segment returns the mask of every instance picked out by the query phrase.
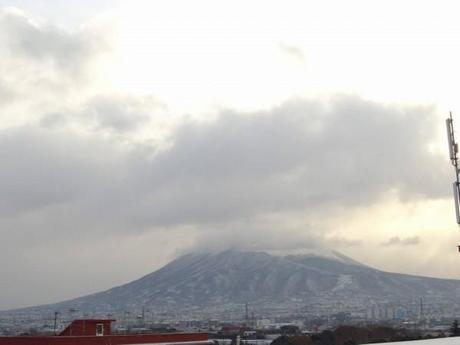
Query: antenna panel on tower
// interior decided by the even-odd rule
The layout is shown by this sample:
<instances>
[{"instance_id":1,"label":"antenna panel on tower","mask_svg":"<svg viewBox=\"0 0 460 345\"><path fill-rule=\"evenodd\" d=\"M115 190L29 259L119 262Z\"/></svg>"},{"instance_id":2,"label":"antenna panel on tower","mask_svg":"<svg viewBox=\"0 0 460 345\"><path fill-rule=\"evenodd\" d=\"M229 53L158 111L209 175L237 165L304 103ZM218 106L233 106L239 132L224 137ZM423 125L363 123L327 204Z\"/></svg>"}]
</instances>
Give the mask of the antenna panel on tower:
<instances>
[{"instance_id":1,"label":"antenna panel on tower","mask_svg":"<svg viewBox=\"0 0 460 345\"><path fill-rule=\"evenodd\" d=\"M457 182L454 182L453 185L453 192L454 196L455 206L456 215L457 223L460 224L460 211L459 207L460 191L459 186Z\"/></svg>"}]
</instances>

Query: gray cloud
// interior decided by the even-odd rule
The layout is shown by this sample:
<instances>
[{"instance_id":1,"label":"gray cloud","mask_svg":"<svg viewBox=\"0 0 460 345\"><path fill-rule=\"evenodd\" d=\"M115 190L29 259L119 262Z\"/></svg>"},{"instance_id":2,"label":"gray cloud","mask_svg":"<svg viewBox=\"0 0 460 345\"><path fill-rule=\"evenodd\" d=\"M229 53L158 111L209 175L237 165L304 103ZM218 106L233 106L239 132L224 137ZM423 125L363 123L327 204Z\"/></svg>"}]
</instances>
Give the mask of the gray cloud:
<instances>
[{"instance_id":1,"label":"gray cloud","mask_svg":"<svg viewBox=\"0 0 460 345\"><path fill-rule=\"evenodd\" d=\"M98 72L94 67L111 48L107 34L93 28L72 32L65 31L46 23L38 22L27 14L13 8L0 8L0 53L2 57L0 64L2 75L0 82L0 102L4 104L11 103L20 108L31 106L35 112L45 109L49 112L54 112L54 108L70 101L69 96L76 97L78 93L85 92L98 76Z\"/></svg>"},{"instance_id":2,"label":"gray cloud","mask_svg":"<svg viewBox=\"0 0 460 345\"><path fill-rule=\"evenodd\" d=\"M152 97L132 97L116 95L101 95L94 97L87 102L79 115L83 120L92 121L97 128L104 129L108 129L117 132L128 132L137 129L142 125L145 126L153 116L152 113L158 110L164 110L165 106Z\"/></svg>"},{"instance_id":3,"label":"gray cloud","mask_svg":"<svg viewBox=\"0 0 460 345\"><path fill-rule=\"evenodd\" d=\"M18 10L6 9L2 9L0 13L1 40L3 44L2 50L6 50L16 58L24 58L29 60L28 63L35 62L43 65L48 63L62 72L72 72L76 70L80 70L89 59L95 52L107 49L107 43L103 41L101 37L83 32L72 34L59 29L48 24L39 24L34 21Z\"/></svg>"},{"instance_id":4,"label":"gray cloud","mask_svg":"<svg viewBox=\"0 0 460 345\"><path fill-rule=\"evenodd\" d=\"M293 227L288 225L269 221L266 219L255 218L250 220L237 220L228 223L222 224L200 225L193 233L195 237L194 243L191 247L187 247L185 251L197 251L210 250L219 251L231 248L238 248L239 250L260 251L276 251L289 252L322 249L346 248L357 247L361 245L362 241L355 239L348 239L336 236L329 236L330 229L322 229L315 225L307 223L301 226L297 226Z\"/></svg>"},{"instance_id":5,"label":"gray cloud","mask_svg":"<svg viewBox=\"0 0 460 345\"><path fill-rule=\"evenodd\" d=\"M317 101L299 100L288 102L267 112L252 114L222 113L216 122L208 123L187 123L181 126L174 135L172 148L152 160L143 179L151 182L154 199L163 201L157 204L150 216L162 222L196 222L217 221L261 213L305 208L310 210L326 205L355 206L373 203L390 190L397 190L401 199L438 198L446 195L445 181L448 175L448 169L443 158L428 151L427 145L433 137L436 118L432 109L406 109L384 106L352 97L339 97L326 104Z\"/></svg>"},{"instance_id":6,"label":"gray cloud","mask_svg":"<svg viewBox=\"0 0 460 345\"><path fill-rule=\"evenodd\" d=\"M113 162L115 150L102 141L93 138L89 139L70 134L43 130L36 127L24 127L26 128L3 130L0 134L0 158L3 164L0 182L0 213L4 216L13 216L38 210L54 204L71 203L96 190L99 186L103 189L108 186L102 181L106 180L106 175L110 175L110 184L115 182L120 166L115 168L111 165L123 164L123 161Z\"/></svg>"},{"instance_id":7,"label":"gray cloud","mask_svg":"<svg viewBox=\"0 0 460 345\"><path fill-rule=\"evenodd\" d=\"M41 127L46 127L50 128L61 127L67 124L69 120L68 116L62 113L58 112L52 112L42 116L39 120L38 123Z\"/></svg>"},{"instance_id":8,"label":"gray cloud","mask_svg":"<svg viewBox=\"0 0 460 345\"><path fill-rule=\"evenodd\" d=\"M401 199L438 198L448 193L444 183L449 173L443 158L428 151L427 145L433 140L436 117L432 108L408 108L384 105L348 96L336 97L326 101L298 99L292 100L270 110L248 114L231 111L222 111L213 122L184 121L170 136L170 149L159 149L145 144L133 149L120 148L116 136L104 142L98 139L99 131L107 129L115 134L148 125L151 109L158 105L157 101L118 95L96 95L68 110L58 103L51 112L36 108L30 109L33 117L41 118L41 128L30 127L0 132L0 148L8 167L3 171L4 192L13 196L0 207L0 214L28 212L44 205L66 203L90 223L93 212L98 214L97 219L123 225L130 229L169 225L219 223L266 213L296 211L314 212L323 207L355 207L373 203L390 190L396 190ZM48 68L48 62L63 74L70 65L78 66L77 70L89 62L97 47L97 38L88 38L85 33L66 33L50 26L36 24L24 15L9 11L2 11L0 21L2 49L19 59L33 60L41 67ZM70 121L86 121L95 128L89 137L69 131L62 125ZM59 78L59 83L66 85L65 79ZM53 81L53 72L46 75Z\"/></svg>"},{"instance_id":9,"label":"gray cloud","mask_svg":"<svg viewBox=\"0 0 460 345\"><path fill-rule=\"evenodd\" d=\"M55 218L53 207L66 207L68 220L83 219L86 229L98 228L100 232L123 230L144 231L152 227L220 223L276 212L293 212L316 213L323 208L367 206L378 201L387 191L396 190L403 200L416 200L420 198L439 198L448 194L444 183L448 178L448 166L441 157L428 151L426 145L433 137L434 117L431 109L404 109L387 107L352 97L340 97L325 104L317 101L297 100L286 103L269 111L252 114L222 113L215 121L206 123L189 121L180 126L172 135L170 149L162 149L152 156L144 154L151 151L139 146L128 150L112 139L102 140L58 129L31 127L0 132L0 156L6 167L1 171L0 194L6 197L0 204L0 215L17 217L41 209L48 209L50 218ZM65 214L56 218L65 221Z\"/></svg>"},{"instance_id":10,"label":"gray cloud","mask_svg":"<svg viewBox=\"0 0 460 345\"><path fill-rule=\"evenodd\" d=\"M165 111L166 107L152 96L138 97L128 96L116 94L99 94L69 109L64 107L53 112L46 113L39 119L38 124L43 127L56 128L64 128L70 125L78 125L95 132L101 133L105 131L115 135L123 134L130 135L137 130L147 126L151 126L151 120L155 118L157 114Z\"/></svg>"},{"instance_id":11,"label":"gray cloud","mask_svg":"<svg viewBox=\"0 0 460 345\"><path fill-rule=\"evenodd\" d=\"M305 60L305 55L303 51L303 50L298 47L292 45L288 45L280 42L279 46L280 50L289 56L289 57L293 58L299 62L304 62Z\"/></svg>"},{"instance_id":12,"label":"gray cloud","mask_svg":"<svg viewBox=\"0 0 460 345\"><path fill-rule=\"evenodd\" d=\"M139 125L148 121L149 116L141 113L134 102L117 98L113 98L99 97L91 101L86 112L84 113L89 113L94 119L100 127L112 129L118 131L123 131L135 129Z\"/></svg>"},{"instance_id":13,"label":"gray cloud","mask_svg":"<svg viewBox=\"0 0 460 345\"><path fill-rule=\"evenodd\" d=\"M395 236L393 237L392 237L387 241L382 244L385 246L412 246L420 244L420 239L418 236L414 236L405 238L400 238L399 236Z\"/></svg>"},{"instance_id":14,"label":"gray cloud","mask_svg":"<svg viewBox=\"0 0 460 345\"><path fill-rule=\"evenodd\" d=\"M0 105L5 105L9 103L15 99L16 97L15 93L13 91L10 86L8 86L6 82L4 80L0 79Z\"/></svg>"}]
</instances>

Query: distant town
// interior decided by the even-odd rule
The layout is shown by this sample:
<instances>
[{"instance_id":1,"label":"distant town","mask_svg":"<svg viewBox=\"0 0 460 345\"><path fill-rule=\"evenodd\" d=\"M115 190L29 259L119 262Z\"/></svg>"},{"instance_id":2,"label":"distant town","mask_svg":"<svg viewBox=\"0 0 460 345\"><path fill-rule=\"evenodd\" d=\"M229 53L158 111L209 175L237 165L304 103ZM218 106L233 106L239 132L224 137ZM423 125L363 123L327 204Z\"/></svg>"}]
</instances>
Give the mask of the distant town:
<instances>
[{"instance_id":1,"label":"distant town","mask_svg":"<svg viewBox=\"0 0 460 345\"><path fill-rule=\"evenodd\" d=\"M130 283L98 293L59 303L0 312L0 336L23 335L58 334L74 320L95 318L116 320L112 326L113 332L117 334L163 332L208 332L216 338L225 339L238 334L244 339L255 339L266 341L275 338L288 329L305 334L313 334L343 326L384 325L392 328L418 330L427 335L438 336L445 334L460 315L460 281L430 278L383 272L356 262L342 255L334 257L302 256L279 257L257 252L240 252L232 250L213 254L191 254L178 258L161 269Z\"/></svg>"},{"instance_id":2,"label":"distant town","mask_svg":"<svg viewBox=\"0 0 460 345\"><path fill-rule=\"evenodd\" d=\"M295 302L282 308L247 304L236 304L223 310L204 308L206 309L185 310L175 313L170 311L151 308L142 308L138 310L107 314L87 313L74 309L45 313L33 312L28 310L0 313L0 335L6 336L19 335L49 335L58 334L75 319L87 319L96 317L116 320L111 328L114 334L132 334L176 332L207 332L215 339L232 339L236 334L241 335L242 340L250 340L254 343L269 343L283 333L295 331L304 334L314 334L346 325L357 326L378 325L396 328L418 330L423 334L435 337L447 335L460 310L460 304L451 303L442 305L441 301L431 301L427 303L421 299L399 305L389 304L378 304L368 307L360 306L348 300L325 307L318 303L296 307Z\"/></svg>"}]
</instances>

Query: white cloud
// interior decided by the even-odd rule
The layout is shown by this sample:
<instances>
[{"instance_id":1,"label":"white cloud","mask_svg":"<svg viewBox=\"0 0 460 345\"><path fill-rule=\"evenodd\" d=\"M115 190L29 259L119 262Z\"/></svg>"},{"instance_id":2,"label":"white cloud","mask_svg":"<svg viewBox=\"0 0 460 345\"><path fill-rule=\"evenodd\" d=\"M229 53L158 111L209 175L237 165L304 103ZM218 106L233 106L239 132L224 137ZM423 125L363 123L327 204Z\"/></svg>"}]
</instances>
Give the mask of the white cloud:
<instances>
[{"instance_id":1,"label":"white cloud","mask_svg":"<svg viewBox=\"0 0 460 345\"><path fill-rule=\"evenodd\" d=\"M136 243L141 248L133 265L124 262L128 249L109 256L128 271L144 259L143 269L148 270L151 252L161 249L162 259L186 248L242 246L248 249L294 249L332 245L359 251L364 242L361 236L345 234L329 218L344 219L353 212L379 206L388 194L395 195L401 206L448 197L449 166L439 152L428 149L438 141L436 108L379 103L348 95L325 97L296 97L274 106L267 102L263 110L241 111L240 105L204 114L181 115L170 111L171 104L156 95L124 93L103 79L105 55L112 50L108 33L88 28L71 32L35 20L24 12L8 9L0 12L0 71L0 109L5 116L0 123L0 236L0 260L11 262L10 267L0 268L2 279L9 282L5 294L0 297L0 308L20 303L23 292L15 292L14 285L22 278L22 286L32 286L41 265L50 268L42 272L42 287L59 272L59 261L74 268L89 264L87 259L105 251L105 243ZM267 78L267 64L261 64L247 85L244 71L220 73L216 78L233 77L230 89L236 88L250 100L255 93L261 100L284 85L277 85L267 93L256 86L263 84L274 85L285 70L281 69ZM99 267L95 265L64 280L62 289L70 289L87 274L94 278L94 286L107 286L109 278L98 276ZM165 70L163 65L178 46L167 46L151 71L164 71L165 81L184 56L174 56L174 63ZM250 70L270 48L254 53L250 44L237 61ZM190 59L174 77L201 81L202 74ZM217 59L198 94L214 98L203 91L217 86L211 83L225 62ZM417 242L419 238L410 236L390 238L390 250ZM157 81L146 64L125 66L143 74L149 85ZM303 51L284 45L286 52L300 58ZM52 301L43 293L37 293L37 302ZM383 239L374 236L371 228L369 238L380 245ZM158 234L167 238L167 249ZM206 46L201 52L213 50L215 46ZM225 48L238 52L238 45ZM152 242L140 246L140 239ZM427 243L421 237L419 247ZM179 51L189 52L181 45Z\"/></svg>"}]
</instances>

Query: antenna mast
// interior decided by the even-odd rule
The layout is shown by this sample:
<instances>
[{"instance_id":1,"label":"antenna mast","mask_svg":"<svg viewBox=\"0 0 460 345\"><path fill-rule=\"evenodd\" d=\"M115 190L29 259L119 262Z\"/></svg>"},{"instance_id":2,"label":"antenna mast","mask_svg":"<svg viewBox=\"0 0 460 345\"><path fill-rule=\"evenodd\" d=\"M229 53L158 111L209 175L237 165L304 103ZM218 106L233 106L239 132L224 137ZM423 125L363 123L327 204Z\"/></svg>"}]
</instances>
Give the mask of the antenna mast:
<instances>
[{"instance_id":1,"label":"antenna mast","mask_svg":"<svg viewBox=\"0 0 460 345\"><path fill-rule=\"evenodd\" d=\"M451 162L455 169L456 179L453 183L453 190L455 205L455 209L457 222L460 226L460 210L459 206L460 194L460 185L459 176L460 172L458 168L458 159L457 155L458 151L458 145L455 140L453 124L452 112L449 113L449 118L446 119L447 137L448 137L449 153ZM460 252L460 245L459 250Z\"/></svg>"}]
</instances>

